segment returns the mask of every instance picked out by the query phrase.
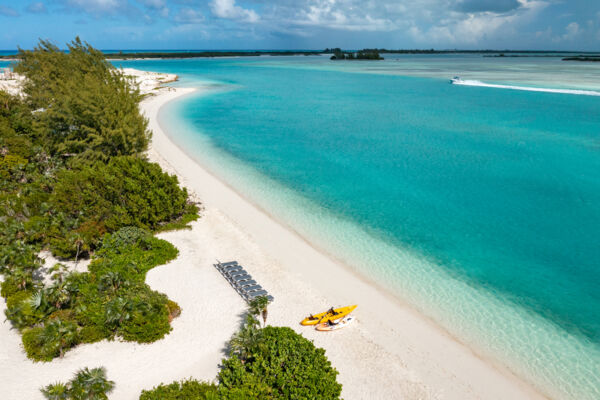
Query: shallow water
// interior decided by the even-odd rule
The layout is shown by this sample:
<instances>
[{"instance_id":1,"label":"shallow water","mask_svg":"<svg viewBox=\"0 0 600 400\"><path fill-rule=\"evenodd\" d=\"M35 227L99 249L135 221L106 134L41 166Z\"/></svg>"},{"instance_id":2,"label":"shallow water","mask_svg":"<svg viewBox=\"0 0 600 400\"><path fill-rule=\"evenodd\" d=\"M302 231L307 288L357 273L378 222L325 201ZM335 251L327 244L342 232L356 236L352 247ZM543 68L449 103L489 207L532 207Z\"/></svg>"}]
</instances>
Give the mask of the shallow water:
<instances>
[{"instance_id":1,"label":"shallow water","mask_svg":"<svg viewBox=\"0 0 600 400\"><path fill-rule=\"evenodd\" d=\"M600 97L504 89L494 87L450 85L447 80L454 75L493 84L593 91L599 89L600 66L562 62L558 59L495 59L469 56L390 57L384 62L331 62L323 57L278 57L114 62L123 66L180 74L182 86L209 85L209 95L196 96L168 105L161 114L175 141L215 173L309 239L393 291L484 354L496 358L552 396L560 398L589 399L600 398L600 248L598 239L600 232Z\"/></svg>"}]
</instances>

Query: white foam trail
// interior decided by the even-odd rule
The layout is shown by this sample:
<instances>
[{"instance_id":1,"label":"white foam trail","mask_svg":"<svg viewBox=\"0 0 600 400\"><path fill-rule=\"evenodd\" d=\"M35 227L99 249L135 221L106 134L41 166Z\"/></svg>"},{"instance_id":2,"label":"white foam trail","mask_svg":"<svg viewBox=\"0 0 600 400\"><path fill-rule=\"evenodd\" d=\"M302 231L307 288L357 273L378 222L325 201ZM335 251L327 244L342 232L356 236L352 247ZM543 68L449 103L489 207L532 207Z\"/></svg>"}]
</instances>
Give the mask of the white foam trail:
<instances>
[{"instance_id":1,"label":"white foam trail","mask_svg":"<svg viewBox=\"0 0 600 400\"><path fill-rule=\"evenodd\" d=\"M600 92L596 91L587 90L565 89L542 88L522 86L505 85L497 84L492 84L486 83L476 80L453 80L452 83L458 85L474 86L495 88L504 89L520 90L538 92L560 93L567 94L583 95L596 96L600 96Z\"/></svg>"}]
</instances>

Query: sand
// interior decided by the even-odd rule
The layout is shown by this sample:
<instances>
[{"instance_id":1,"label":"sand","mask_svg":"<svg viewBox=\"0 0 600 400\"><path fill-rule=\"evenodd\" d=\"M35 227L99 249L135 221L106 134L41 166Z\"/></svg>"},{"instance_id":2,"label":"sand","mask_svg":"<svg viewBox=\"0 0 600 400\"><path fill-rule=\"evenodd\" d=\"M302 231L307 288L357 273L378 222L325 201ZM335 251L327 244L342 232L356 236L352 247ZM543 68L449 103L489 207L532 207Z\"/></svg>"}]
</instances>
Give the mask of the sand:
<instances>
[{"instance_id":1,"label":"sand","mask_svg":"<svg viewBox=\"0 0 600 400\"><path fill-rule=\"evenodd\" d=\"M26 358L20 344L20 336L5 320L0 327L0 379L3 399L40 399L39 387L60 380L67 380L78 368L104 366L117 386L110 399L136 399L142 389L188 377L212 381L216 375L226 342L238 327L245 303L213 266L217 259L223 261L237 260L276 298L269 308L268 323L278 326L289 326L326 350L326 354L338 370L344 399L537 399L543 397L504 368L481 358L410 307L368 282L245 199L189 157L168 138L158 121L158 110L167 102L195 91L183 88L163 88L142 102L142 109L148 118L154 135L148 156L167 172L177 174L180 180L203 205L202 218L192 224L192 229L158 234L178 247L180 254L176 260L148 271L147 284L179 303L183 313L172 322L173 331L161 341L143 345L118 341L81 345L50 363L34 363ZM329 333L322 333L297 324L307 313L354 303L360 305L355 313L357 321L346 329ZM335 278L338 285L327 284L328 278ZM4 310L5 302L0 300L0 310Z\"/></svg>"}]
</instances>

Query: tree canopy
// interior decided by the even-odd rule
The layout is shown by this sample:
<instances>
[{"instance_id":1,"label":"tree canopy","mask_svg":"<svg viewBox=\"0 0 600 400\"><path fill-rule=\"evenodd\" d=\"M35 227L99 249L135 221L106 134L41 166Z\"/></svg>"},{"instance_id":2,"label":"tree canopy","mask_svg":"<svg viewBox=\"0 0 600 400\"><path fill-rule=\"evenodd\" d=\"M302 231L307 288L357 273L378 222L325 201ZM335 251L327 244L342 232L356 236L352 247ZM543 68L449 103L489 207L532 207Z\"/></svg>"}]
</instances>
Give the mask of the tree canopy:
<instances>
[{"instance_id":1,"label":"tree canopy","mask_svg":"<svg viewBox=\"0 0 600 400\"><path fill-rule=\"evenodd\" d=\"M35 131L41 134L51 154L76 155L81 158L95 160L106 160L113 156L138 154L146 149L150 135L147 127L148 122L139 112L140 91L125 76L106 61L103 54L88 44L77 38L67 45L69 52L63 52L50 42L42 40L32 51L19 49L18 61L14 70L27 78L24 88L27 103L35 113Z\"/></svg>"},{"instance_id":2,"label":"tree canopy","mask_svg":"<svg viewBox=\"0 0 600 400\"><path fill-rule=\"evenodd\" d=\"M177 178L164 173L158 165L148 162L144 156L148 141L147 121L139 112L140 95L136 86L104 60L103 54L76 38L64 53L47 41L43 41L32 51L21 51L15 70L25 76L24 96L12 96L0 90L0 271L3 275L0 293L7 301L6 318L22 333L23 345L28 356L37 361L50 361L77 345L115 337L138 342L151 342L161 338L171 330L170 321L181 312L178 305L162 294L152 290L144 283L147 270L173 259L178 251L168 242L153 237L151 233L166 229L183 228L198 216L198 207L189 201L187 191L179 186ZM65 259L93 258L87 273L69 272L59 265L51 269L49 282L43 280L41 250L50 250L54 256Z\"/></svg>"}]
</instances>

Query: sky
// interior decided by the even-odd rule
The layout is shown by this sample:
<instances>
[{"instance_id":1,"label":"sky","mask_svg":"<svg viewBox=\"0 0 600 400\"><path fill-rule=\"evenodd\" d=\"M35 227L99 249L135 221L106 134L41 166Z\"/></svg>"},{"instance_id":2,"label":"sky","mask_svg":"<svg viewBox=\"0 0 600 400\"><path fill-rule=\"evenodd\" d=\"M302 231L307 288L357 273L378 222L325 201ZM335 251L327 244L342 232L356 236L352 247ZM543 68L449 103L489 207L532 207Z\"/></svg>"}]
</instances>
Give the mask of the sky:
<instances>
[{"instance_id":1,"label":"sky","mask_svg":"<svg viewBox=\"0 0 600 400\"><path fill-rule=\"evenodd\" d=\"M207 49L322 49L329 47L356 49L371 47L394 49L408 48L463 49L504 49L577 50L600 51L600 0L40 0L0 0L0 49L32 48L40 38L49 39L60 47L77 36L100 49Z\"/></svg>"}]
</instances>

